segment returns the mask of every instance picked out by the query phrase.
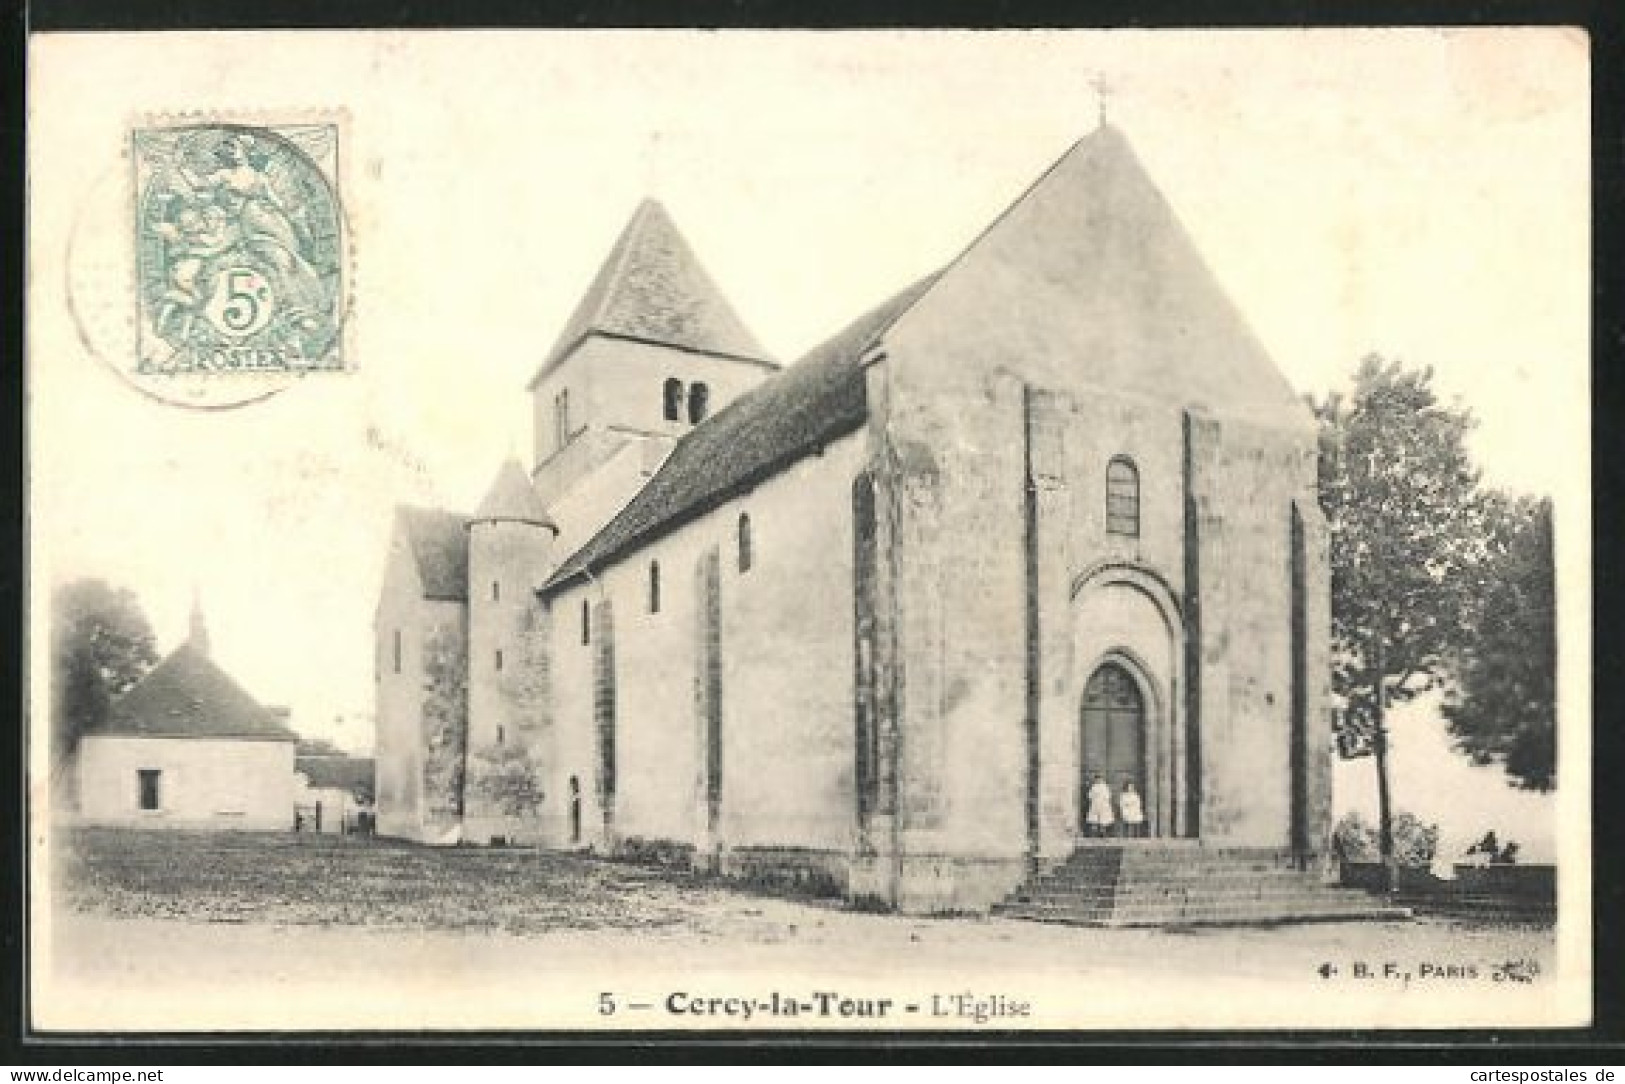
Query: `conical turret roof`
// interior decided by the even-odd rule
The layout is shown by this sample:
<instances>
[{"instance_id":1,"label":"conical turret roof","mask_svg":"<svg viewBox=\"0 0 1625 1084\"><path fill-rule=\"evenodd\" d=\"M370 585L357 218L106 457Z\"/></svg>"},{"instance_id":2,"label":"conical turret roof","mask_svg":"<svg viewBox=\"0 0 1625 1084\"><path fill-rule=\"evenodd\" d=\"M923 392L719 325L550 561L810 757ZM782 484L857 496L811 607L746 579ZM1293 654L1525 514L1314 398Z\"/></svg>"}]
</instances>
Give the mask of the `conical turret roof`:
<instances>
[{"instance_id":1,"label":"conical turret roof","mask_svg":"<svg viewBox=\"0 0 1625 1084\"><path fill-rule=\"evenodd\" d=\"M648 198L639 205L535 377L532 386L568 356L583 339L594 333L769 364L774 362L710 278L662 205Z\"/></svg>"},{"instance_id":2,"label":"conical turret roof","mask_svg":"<svg viewBox=\"0 0 1625 1084\"><path fill-rule=\"evenodd\" d=\"M516 458L510 458L502 464L495 479L471 520L471 523L504 521L526 523L547 527L557 532L557 528L535 491L523 466Z\"/></svg>"}]
</instances>

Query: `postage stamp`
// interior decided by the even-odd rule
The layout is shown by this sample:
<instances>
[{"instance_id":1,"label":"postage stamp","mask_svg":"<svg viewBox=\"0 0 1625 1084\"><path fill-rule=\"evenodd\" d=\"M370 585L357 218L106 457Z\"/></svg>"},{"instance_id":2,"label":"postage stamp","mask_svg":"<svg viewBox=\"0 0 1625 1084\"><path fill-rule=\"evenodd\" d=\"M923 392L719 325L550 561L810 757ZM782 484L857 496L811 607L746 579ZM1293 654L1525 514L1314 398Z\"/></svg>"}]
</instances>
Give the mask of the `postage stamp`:
<instances>
[{"instance_id":1,"label":"postage stamp","mask_svg":"<svg viewBox=\"0 0 1625 1084\"><path fill-rule=\"evenodd\" d=\"M337 184L338 128L322 124L270 127L205 122L181 127L136 129L133 133L135 272L139 313L137 374L298 372L342 369L343 234Z\"/></svg>"}]
</instances>

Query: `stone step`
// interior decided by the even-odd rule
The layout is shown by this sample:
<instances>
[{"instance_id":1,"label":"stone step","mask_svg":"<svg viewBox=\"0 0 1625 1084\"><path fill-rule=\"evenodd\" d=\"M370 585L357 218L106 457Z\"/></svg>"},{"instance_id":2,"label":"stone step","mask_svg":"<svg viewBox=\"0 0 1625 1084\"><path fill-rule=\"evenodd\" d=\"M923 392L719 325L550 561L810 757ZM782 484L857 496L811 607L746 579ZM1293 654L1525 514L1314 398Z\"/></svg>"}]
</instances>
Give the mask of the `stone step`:
<instances>
[{"instance_id":1,"label":"stone step","mask_svg":"<svg viewBox=\"0 0 1625 1084\"><path fill-rule=\"evenodd\" d=\"M1052 872L1077 871L1092 873L1117 870L1147 875L1189 875L1199 872L1228 873L1288 874L1309 872L1292 863L1261 861L1251 862L1242 860L1173 862L1126 859L1119 861L1092 861L1088 862L1068 861L1053 868Z\"/></svg>"},{"instance_id":2,"label":"stone step","mask_svg":"<svg viewBox=\"0 0 1625 1084\"><path fill-rule=\"evenodd\" d=\"M1268 901L1316 898L1340 901L1369 902L1371 897L1355 890L1328 889L1318 885L1280 886L1256 890L1218 889L1214 890L1194 889L1187 891L1153 891L1137 885L1128 885L1112 890L1104 888L1090 892L1075 892L1037 886L1019 890L1013 899L1020 901L1079 901L1084 903L1123 906L1239 901Z\"/></svg>"},{"instance_id":3,"label":"stone step","mask_svg":"<svg viewBox=\"0 0 1625 1084\"><path fill-rule=\"evenodd\" d=\"M1348 907L1358 909L1374 906L1388 906L1368 900L1328 897L1318 894L1253 898L1219 897L1184 899L1151 899L1117 898L1081 899L1073 897L1038 896L1018 896L1007 902L1014 906L1043 909L1125 913L1145 911L1174 911L1186 913L1243 909L1289 910L1306 907Z\"/></svg>"},{"instance_id":4,"label":"stone step","mask_svg":"<svg viewBox=\"0 0 1625 1084\"><path fill-rule=\"evenodd\" d=\"M1177 891L1201 889L1231 889L1249 891L1261 887L1312 886L1330 886L1316 875L1304 874L1281 876L1249 874L1245 875L1203 876L1198 874L1181 877L1146 877L1129 874L1091 878L1066 874L1052 875L1035 878L1029 885L1062 891L1092 891L1098 887L1119 884L1130 884L1162 891Z\"/></svg>"},{"instance_id":5,"label":"stone step","mask_svg":"<svg viewBox=\"0 0 1625 1084\"><path fill-rule=\"evenodd\" d=\"M1265 906L1257 904L1185 908L1169 907L1097 908L1019 904L1001 905L993 912L999 916L1065 924L1113 926L1214 925L1282 922L1349 920L1394 920L1412 917L1409 909L1365 902L1346 903L1313 898L1283 902L1279 905Z\"/></svg>"}]
</instances>

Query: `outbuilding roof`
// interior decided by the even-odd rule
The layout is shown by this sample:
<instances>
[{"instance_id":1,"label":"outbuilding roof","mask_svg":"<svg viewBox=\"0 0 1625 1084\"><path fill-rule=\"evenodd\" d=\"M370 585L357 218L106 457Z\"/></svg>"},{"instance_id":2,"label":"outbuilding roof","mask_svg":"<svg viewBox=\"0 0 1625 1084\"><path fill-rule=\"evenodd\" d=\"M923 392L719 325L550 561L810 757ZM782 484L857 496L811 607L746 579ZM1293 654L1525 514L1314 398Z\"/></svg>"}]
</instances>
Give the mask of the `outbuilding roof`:
<instances>
[{"instance_id":1,"label":"outbuilding roof","mask_svg":"<svg viewBox=\"0 0 1625 1084\"><path fill-rule=\"evenodd\" d=\"M174 651L112 705L107 721L86 735L250 739L297 742L297 735L238 685L203 652L186 643Z\"/></svg>"},{"instance_id":2,"label":"outbuilding roof","mask_svg":"<svg viewBox=\"0 0 1625 1084\"><path fill-rule=\"evenodd\" d=\"M302 756L296 758L295 771L305 776L310 788L342 790L369 795L374 791L375 763L372 757L329 756Z\"/></svg>"}]
</instances>

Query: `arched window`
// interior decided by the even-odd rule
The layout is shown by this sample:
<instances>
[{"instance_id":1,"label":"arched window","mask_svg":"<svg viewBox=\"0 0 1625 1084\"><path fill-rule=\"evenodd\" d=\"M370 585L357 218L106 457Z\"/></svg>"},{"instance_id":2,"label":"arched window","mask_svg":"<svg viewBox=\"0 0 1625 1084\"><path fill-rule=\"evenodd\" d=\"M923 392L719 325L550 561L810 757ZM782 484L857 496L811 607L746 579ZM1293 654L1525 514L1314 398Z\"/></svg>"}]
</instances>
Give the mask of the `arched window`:
<instances>
[{"instance_id":1,"label":"arched window","mask_svg":"<svg viewBox=\"0 0 1625 1084\"><path fill-rule=\"evenodd\" d=\"M1139 478L1137 468L1129 458L1120 455L1109 462L1106 474L1106 532L1138 538L1140 519Z\"/></svg>"},{"instance_id":2,"label":"arched window","mask_svg":"<svg viewBox=\"0 0 1625 1084\"><path fill-rule=\"evenodd\" d=\"M590 610L588 601L583 598L580 609L580 640L583 645L590 644Z\"/></svg>"},{"instance_id":3,"label":"arched window","mask_svg":"<svg viewBox=\"0 0 1625 1084\"><path fill-rule=\"evenodd\" d=\"M706 418L708 407L708 386L703 383L695 383L690 387L688 395L688 419L690 423L696 424Z\"/></svg>"},{"instance_id":4,"label":"arched window","mask_svg":"<svg viewBox=\"0 0 1625 1084\"><path fill-rule=\"evenodd\" d=\"M668 378L663 384L663 415L665 420L672 421L681 421L681 412L684 395L684 390L682 382L675 378Z\"/></svg>"},{"instance_id":5,"label":"arched window","mask_svg":"<svg viewBox=\"0 0 1625 1084\"><path fill-rule=\"evenodd\" d=\"M740 573L748 572L752 566L753 560L753 544L751 520L748 514L743 513L738 517L737 530L737 566Z\"/></svg>"},{"instance_id":6,"label":"arched window","mask_svg":"<svg viewBox=\"0 0 1625 1084\"><path fill-rule=\"evenodd\" d=\"M649 587L648 608L650 613L659 613L661 604L660 573L659 561L651 561L649 568Z\"/></svg>"}]
</instances>

